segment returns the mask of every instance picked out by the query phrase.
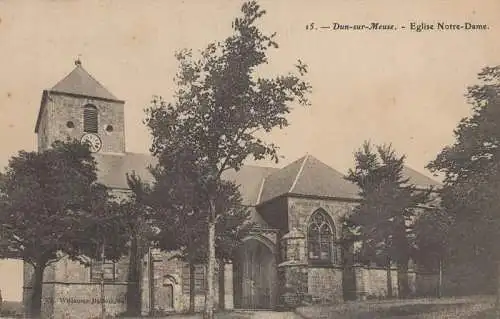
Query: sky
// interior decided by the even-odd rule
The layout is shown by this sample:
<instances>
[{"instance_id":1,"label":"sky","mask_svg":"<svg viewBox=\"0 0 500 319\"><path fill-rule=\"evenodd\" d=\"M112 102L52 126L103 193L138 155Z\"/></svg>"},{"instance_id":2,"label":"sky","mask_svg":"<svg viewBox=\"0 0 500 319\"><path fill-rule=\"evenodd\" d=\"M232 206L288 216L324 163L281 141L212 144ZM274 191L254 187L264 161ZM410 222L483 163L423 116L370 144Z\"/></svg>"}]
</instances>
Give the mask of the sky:
<instances>
[{"instance_id":1,"label":"sky","mask_svg":"<svg viewBox=\"0 0 500 319\"><path fill-rule=\"evenodd\" d=\"M288 73L299 58L309 66L308 80L312 86L311 107L297 106L289 117L290 127L272 132L265 138L280 146L283 159L277 166L282 166L308 153L342 172L353 166L353 153L366 139L376 143L392 143L398 153L407 155L407 165L428 175L424 167L446 145L454 142L453 130L461 118L470 114L471 107L467 104L464 96L467 86L478 83L476 75L484 67L500 64L499 22L500 4L497 0L468 1L464 0L423 0L411 1L389 0L366 1L328 0L261 0L260 4L268 12L259 23L266 34L276 32L279 48L270 52L269 63L261 71L263 76ZM242 1L217 0L207 1L198 0L144 1L121 0L7 1L0 1L0 167L6 167L9 158L20 150L36 150L36 137L34 129L42 91L50 88L73 69L75 57L80 56L84 68L120 99L125 100L126 149L130 152L148 152L150 141L149 133L143 124L144 111L153 95L161 95L169 100L174 90L173 79L178 67L173 53L183 48L202 49L210 42L224 39L231 34L231 22L239 12ZM4 299L17 300L21 298L22 276L17 263L4 261L0 266L0 286ZM461 23L488 24L488 31L436 31L415 32L409 28L411 23ZM368 24L372 22L398 25L397 31L372 31L306 30L306 25L313 22L318 26L341 24Z\"/></svg>"}]
</instances>

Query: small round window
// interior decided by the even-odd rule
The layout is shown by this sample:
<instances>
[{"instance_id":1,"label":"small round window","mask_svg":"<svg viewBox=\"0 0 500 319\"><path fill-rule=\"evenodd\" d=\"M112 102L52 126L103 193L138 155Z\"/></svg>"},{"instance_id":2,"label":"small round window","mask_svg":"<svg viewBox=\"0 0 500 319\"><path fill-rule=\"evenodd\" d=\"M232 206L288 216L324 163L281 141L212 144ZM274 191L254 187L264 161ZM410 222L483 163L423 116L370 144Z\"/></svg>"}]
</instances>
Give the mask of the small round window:
<instances>
[{"instance_id":1,"label":"small round window","mask_svg":"<svg viewBox=\"0 0 500 319\"><path fill-rule=\"evenodd\" d=\"M67 128L74 128L74 123L72 121L68 121L66 124Z\"/></svg>"},{"instance_id":2,"label":"small round window","mask_svg":"<svg viewBox=\"0 0 500 319\"><path fill-rule=\"evenodd\" d=\"M110 133L110 131L111 133L114 129L112 125L107 125L105 129L106 129L106 131Z\"/></svg>"}]
</instances>

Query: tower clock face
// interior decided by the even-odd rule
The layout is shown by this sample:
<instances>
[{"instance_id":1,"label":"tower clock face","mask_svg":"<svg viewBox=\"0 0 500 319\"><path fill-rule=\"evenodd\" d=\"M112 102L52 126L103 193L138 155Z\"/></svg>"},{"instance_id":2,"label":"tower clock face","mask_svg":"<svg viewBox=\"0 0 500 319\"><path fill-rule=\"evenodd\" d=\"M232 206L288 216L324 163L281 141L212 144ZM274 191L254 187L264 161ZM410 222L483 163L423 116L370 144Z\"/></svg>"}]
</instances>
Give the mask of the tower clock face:
<instances>
[{"instance_id":1,"label":"tower clock face","mask_svg":"<svg viewBox=\"0 0 500 319\"><path fill-rule=\"evenodd\" d=\"M82 144L88 144L91 152L97 152L101 149L102 145L102 142L99 136L95 134L91 133L87 133L82 136L81 141Z\"/></svg>"}]
</instances>

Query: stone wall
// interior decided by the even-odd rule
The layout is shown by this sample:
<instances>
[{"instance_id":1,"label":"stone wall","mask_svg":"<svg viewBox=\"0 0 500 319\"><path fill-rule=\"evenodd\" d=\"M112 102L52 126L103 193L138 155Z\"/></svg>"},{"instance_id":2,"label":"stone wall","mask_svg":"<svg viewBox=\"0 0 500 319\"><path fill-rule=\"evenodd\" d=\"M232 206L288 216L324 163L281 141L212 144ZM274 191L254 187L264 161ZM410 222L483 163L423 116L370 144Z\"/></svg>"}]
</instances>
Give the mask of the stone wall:
<instances>
[{"instance_id":1,"label":"stone wall","mask_svg":"<svg viewBox=\"0 0 500 319\"><path fill-rule=\"evenodd\" d=\"M176 313L189 311L189 305L190 297L189 292L183 291L183 285L189 285L189 278L183 277L183 268L188 264L180 260L173 258L174 253L167 253L156 251L153 252L152 280L153 287L150 286L150 282L147 277L151 278L149 273L143 275L143 314L145 309L151 310L150 304L152 301L153 307L153 312L160 313L176 312ZM232 264L225 264L224 267L224 307L227 309L233 309L233 281ZM203 291L195 294L195 311L203 311L205 303L205 295ZM216 269L214 281L215 299L215 307L219 307L219 265L216 265ZM166 297L166 287L172 289L173 299L170 304ZM145 295L151 296L154 298L145 298Z\"/></svg>"},{"instance_id":2,"label":"stone wall","mask_svg":"<svg viewBox=\"0 0 500 319\"><path fill-rule=\"evenodd\" d=\"M189 295L184 295L182 289L185 279L182 275L182 270L184 263L178 260L169 260L171 254L157 252L152 254L153 258L152 270L153 272L153 288L149 287L152 297L153 310L157 312L185 312L189 310ZM161 291L164 285L171 285L173 289L173 305L169 305L167 300L165 298L161 298ZM200 299L202 296L197 295L195 298L195 310L199 310L203 303Z\"/></svg>"},{"instance_id":3,"label":"stone wall","mask_svg":"<svg viewBox=\"0 0 500 319\"><path fill-rule=\"evenodd\" d=\"M312 213L319 209L323 209L330 216L334 223L337 239L340 239L342 232L342 225L341 220L346 214L350 213L357 204L357 202L351 202L334 200L320 199L300 198L288 197L288 226L290 230L294 228L301 230L303 234L307 233L308 220Z\"/></svg>"},{"instance_id":4,"label":"stone wall","mask_svg":"<svg viewBox=\"0 0 500 319\"><path fill-rule=\"evenodd\" d=\"M79 140L84 133L83 128L83 107L88 104L96 106L98 113L98 134L102 141L102 148L101 152L120 153L125 153L124 108L124 103L120 102L108 101L94 98L78 97L63 94L49 93L42 115L42 118L40 123L38 140L39 150L48 147L56 140L66 140L67 137L74 138ZM74 127L70 129L67 125L68 121L73 122ZM106 130L107 125L111 125L113 129L111 133Z\"/></svg>"},{"instance_id":5,"label":"stone wall","mask_svg":"<svg viewBox=\"0 0 500 319\"><path fill-rule=\"evenodd\" d=\"M390 285L388 285L388 270L382 267L358 265L344 269L341 246L335 245L337 258L332 258L332 265L315 266L308 261L307 229L310 216L319 209L327 213L334 225L336 241L342 238L342 218L351 212L359 203L355 202L334 200L288 197L288 232L280 240L282 247L281 252L283 260L280 265L284 274L284 285L287 289L295 283L285 281L294 276L287 275L287 273L293 274L293 268L300 269L306 266L308 294L314 299L328 300L333 301L340 300L351 292L354 298L362 300L372 298L382 299L388 297L389 286L392 290L392 297L398 297L398 271L394 265L390 271ZM431 295L437 291L436 274L425 274L417 272L410 266L407 275L411 295Z\"/></svg>"},{"instance_id":6,"label":"stone wall","mask_svg":"<svg viewBox=\"0 0 500 319\"><path fill-rule=\"evenodd\" d=\"M298 293L306 295L317 301L339 301L343 299L343 283L342 254L341 247L337 244L333 246L331 263L320 266L311 265L308 259L307 230L310 216L319 209L325 212L331 220L335 235L334 241L341 239L342 233L342 217L351 212L356 203L331 200L289 197L288 202L288 232L280 239L281 247L281 262L279 266L282 279L282 294Z\"/></svg>"},{"instance_id":7,"label":"stone wall","mask_svg":"<svg viewBox=\"0 0 500 319\"><path fill-rule=\"evenodd\" d=\"M55 290L54 295L51 299L43 300L49 304L52 303L53 307L53 318L100 318L102 309L101 296L101 286L99 283L77 284L66 284L58 283L54 285ZM122 313L126 310L126 284L112 283L106 283L104 286L104 306L106 314L111 315L116 315Z\"/></svg>"},{"instance_id":8,"label":"stone wall","mask_svg":"<svg viewBox=\"0 0 500 319\"><path fill-rule=\"evenodd\" d=\"M353 269L355 273L355 280L357 299L361 300L370 299L384 299L388 297L388 272L386 268L380 267L372 267L361 265L355 265ZM411 296L423 296L432 297L437 295L438 283L438 275L433 273L425 273L412 270L407 271L408 284ZM398 297L398 273L397 269L394 265L391 269L392 297Z\"/></svg>"},{"instance_id":9,"label":"stone wall","mask_svg":"<svg viewBox=\"0 0 500 319\"><path fill-rule=\"evenodd\" d=\"M48 119L47 112L48 114L47 108L50 107L46 104L48 103L46 99L42 99L42 103L45 103L45 106L40 109L40 115L39 113L40 120L37 133L37 141L38 151L41 151L48 148L51 145L48 145Z\"/></svg>"},{"instance_id":10,"label":"stone wall","mask_svg":"<svg viewBox=\"0 0 500 319\"><path fill-rule=\"evenodd\" d=\"M223 267L225 267L224 272L224 281L225 285L224 304L225 309L233 309L234 307L234 301L233 280L233 265L231 264L227 264Z\"/></svg>"},{"instance_id":11,"label":"stone wall","mask_svg":"<svg viewBox=\"0 0 500 319\"><path fill-rule=\"evenodd\" d=\"M65 257L53 264L52 264L45 269L42 290L42 318L90 318L94 316L99 316L101 311L101 287L99 282L91 282L91 267L69 259ZM128 258L124 258L115 264L115 270L116 278L114 282L108 282L103 286L105 287L104 294L105 298L106 312L113 315L125 311L125 296L127 284L128 266ZM33 272L33 268L29 263L24 263L24 276L23 299L24 312L28 311L31 300Z\"/></svg>"},{"instance_id":12,"label":"stone wall","mask_svg":"<svg viewBox=\"0 0 500 319\"><path fill-rule=\"evenodd\" d=\"M354 267L356 288L356 292L358 299L362 300L369 299L378 299L387 298L389 289L388 282L388 269L381 267L371 267L360 265L355 265ZM392 291L392 296L395 297L398 295L398 275L396 267L392 267L390 272Z\"/></svg>"},{"instance_id":13,"label":"stone wall","mask_svg":"<svg viewBox=\"0 0 500 319\"><path fill-rule=\"evenodd\" d=\"M343 298L343 294L342 275L343 277L342 269L338 268L324 267L310 267L308 270L308 294L315 300L323 302L340 302Z\"/></svg>"}]
</instances>

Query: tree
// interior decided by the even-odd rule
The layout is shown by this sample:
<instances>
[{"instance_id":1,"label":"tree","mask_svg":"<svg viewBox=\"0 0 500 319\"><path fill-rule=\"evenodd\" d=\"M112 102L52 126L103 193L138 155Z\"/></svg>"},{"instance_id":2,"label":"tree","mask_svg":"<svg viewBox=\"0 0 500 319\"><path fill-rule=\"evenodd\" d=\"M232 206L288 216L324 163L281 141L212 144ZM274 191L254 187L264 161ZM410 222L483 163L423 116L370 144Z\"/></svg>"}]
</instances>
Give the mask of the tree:
<instances>
[{"instance_id":1,"label":"tree","mask_svg":"<svg viewBox=\"0 0 500 319\"><path fill-rule=\"evenodd\" d=\"M373 261L385 262L389 268L391 261L396 261L398 268L398 282L399 296L404 297L408 296L409 292L407 277L408 263L412 253L412 243L410 235L417 212L417 207L427 202L429 191L420 191L405 178L403 174L405 156L398 157L391 145L376 146L376 152L369 142L365 142L362 147L355 154L355 168L350 170L345 178L359 186L362 202L358 205L350 218L351 222L359 228L364 258Z\"/></svg>"},{"instance_id":2,"label":"tree","mask_svg":"<svg viewBox=\"0 0 500 319\"><path fill-rule=\"evenodd\" d=\"M456 141L452 145L446 146L428 166L432 171L444 173L443 205L452 216L455 221L451 232L453 246L460 246L460 253L475 258L474 267L480 272L485 271L484 267L497 263L497 303L500 308L500 257L495 241L490 239L500 235L500 217L498 213L500 206L498 195L500 188L500 105L499 101L500 85L500 66L484 68L478 75L481 84L469 86L466 96L472 107L472 114L460 121L454 132ZM461 258L462 262L467 258Z\"/></svg>"},{"instance_id":3,"label":"tree","mask_svg":"<svg viewBox=\"0 0 500 319\"><path fill-rule=\"evenodd\" d=\"M126 255L129 259L128 268L126 300L126 314L129 316L141 316L141 293L140 289L141 267L141 261L150 245L154 235L151 220L151 210L145 203L145 198L149 197L150 190L149 185L143 182L139 176L132 172L126 176L128 185L131 191L129 195L119 198L116 195L108 205L107 215L110 219L107 223L115 226L115 241L120 244L118 254L122 257ZM121 237L121 240L116 238Z\"/></svg>"},{"instance_id":4,"label":"tree","mask_svg":"<svg viewBox=\"0 0 500 319\"><path fill-rule=\"evenodd\" d=\"M417 217L414 227L416 256L415 258L418 264L432 270L438 269L439 273L438 288L437 294L440 298L443 292L442 285L443 260L448 252L448 248L450 245L450 230L454 222L453 217L445 210L440 207L434 209L426 210Z\"/></svg>"},{"instance_id":5,"label":"tree","mask_svg":"<svg viewBox=\"0 0 500 319\"><path fill-rule=\"evenodd\" d=\"M34 317L39 317L41 308L42 282L44 271L48 265L58 260L65 254L75 259L81 256L82 244L87 245L89 236L86 226L90 220L95 219L95 212L102 211L107 198L107 193L104 186L96 182L96 164L87 146L76 142L55 142L52 148L39 153L20 151L17 156L11 158L5 172L2 176L0 186L0 233L4 244L2 246L3 254L15 258L19 258L33 266L34 273L30 314Z\"/></svg>"},{"instance_id":6,"label":"tree","mask_svg":"<svg viewBox=\"0 0 500 319\"><path fill-rule=\"evenodd\" d=\"M109 260L115 262L124 257L129 257L127 277L126 306L126 315L131 316L141 316L141 294L140 289L141 267L140 261L144 256L153 238L153 229L151 221L151 210L144 202L150 191L149 185L144 182L133 172L125 175L131 192L127 194L109 194L106 202L102 209L94 213L81 221L86 226L82 228L88 234L93 234L90 238L79 236L81 240L78 244L81 252L85 257L81 263L89 264L88 258L98 262Z\"/></svg>"},{"instance_id":7,"label":"tree","mask_svg":"<svg viewBox=\"0 0 500 319\"><path fill-rule=\"evenodd\" d=\"M213 318L213 306L214 302L213 281L215 261L215 229L217 214L215 201L223 190L221 176L224 171L230 169L239 169L245 160L251 156L257 160L269 157L277 160L277 146L266 142L256 136L259 131L268 132L277 127L282 128L288 125L286 115L290 112L292 103L307 104L307 94L310 90L310 86L300 78L307 69L302 63L298 65L299 75L291 74L269 78L261 78L255 72L257 67L268 63L267 50L272 47L277 47L273 35L269 36L263 34L254 23L266 13L255 1L243 3L242 10L243 16L235 19L232 26L235 34L220 42L209 44L199 58L195 58L191 51L183 51L176 55L181 64L176 83L178 87L174 102L168 104L161 99L154 100L151 107L147 109L146 123L153 136L152 153L162 162L164 156L178 156L182 151L195 166L194 176L198 176L199 194L203 194L206 199L204 207L208 208L208 268L207 275L208 287L205 313L207 318Z\"/></svg>"},{"instance_id":8,"label":"tree","mask_svg":"<svg viewBox=\"0 0 500 319\"><path fill-rule=\"evenodd\" d=\"M190 162L191 157L185 157L181 153L174 156L165 156L159 165L151 170L155 180L146 200L148 206L152 208L152 219L154 224L159 230L155 238L158 247L165 251L176 251L175 257L188 262L190 273L190 311L194 312L195 292L195 284L194 273L196 264L207 263L207 210L206 205L207 199L201 191L198 183L199 177L196 173L195 163ZM232 258L234 249L240 244L241 240L248 232L252 225L249 221L249 210L241 205L241 197L237 186L227 181L222 181L216 202L216 207L220 215L216 222L216 239L215 243L217 258L221 265Z\"/></svg>"}]
</instances>

